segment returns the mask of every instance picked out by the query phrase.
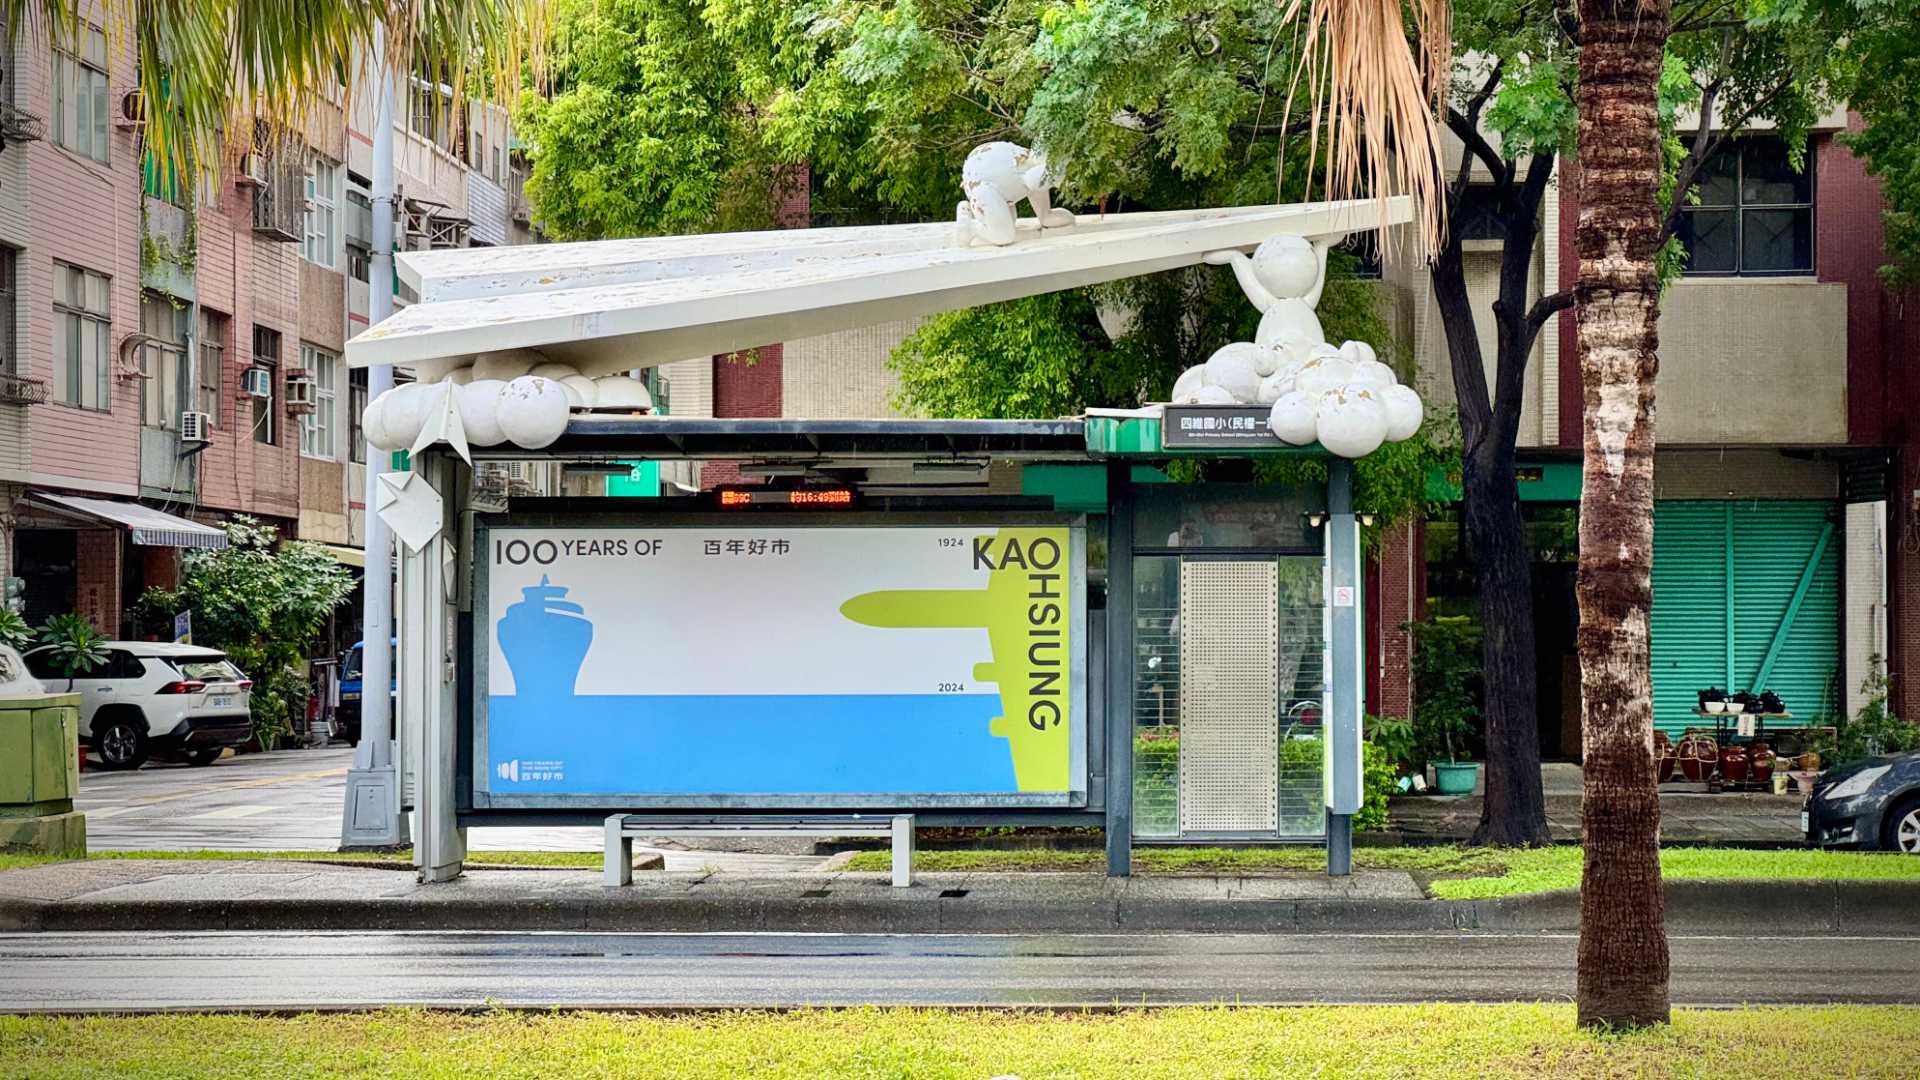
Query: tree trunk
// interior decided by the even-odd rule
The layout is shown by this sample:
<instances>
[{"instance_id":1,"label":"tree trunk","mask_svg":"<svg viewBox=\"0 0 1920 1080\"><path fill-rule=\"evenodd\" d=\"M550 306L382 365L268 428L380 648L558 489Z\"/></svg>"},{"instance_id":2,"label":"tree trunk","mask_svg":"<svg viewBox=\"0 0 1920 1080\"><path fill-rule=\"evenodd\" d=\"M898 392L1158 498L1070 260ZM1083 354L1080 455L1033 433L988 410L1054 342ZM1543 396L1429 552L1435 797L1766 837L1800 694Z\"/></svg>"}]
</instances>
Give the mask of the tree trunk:
<instances>
[{"instance_id":1,"label":"tree trunk","mask_svg":"<svg viewBox=\"0 0 1920 1080\"><path fill-rule=\"evenodd\" d=\"M1579 0L1578 148L1580 165L1576 325L1583 398L1584 477L1579 526L1579 656L1583 681L1584 737L1583 867L1577 987L1578 1020L1582 1026L1637 1026L1669 1020L1669 963L1658 852L1659 810L1653 754L1649 643L1653 507L1654 395L1659 297L1656 254L1663 241L1657 194L1663 168L1656 94L1670 18L1670 0Z\"/></svg>"},{"instance_id":2,"label":"tree trunk","mask_svg":"<svg viewBox=\"0 0 1920 1080\"><path fill-rule=\"evenodd\" d=\"M1526 318L1528 281L1534 246L1537 200L1527 188L1516 212L1507 214L1500 294L1495 306L1497 346L1494 387L1489 389L1466 279L1460 238L1449 237L1435 256L1433 286L1446 335L1463 439L1463 505L1481 603L1486 781L1481 820L1469 842L1476 845L1533 846L1549 842L1541 779L1537 711L1537 667L1529 555L1518 498L1515 450L1523 398L1525 369L1537 331Z\"/></svg>"},{"instance_id":3,"label":"tree trunk","mask_svg":"<svg viewBox=\"0 0 1920 1080\"><path fill-rule=\"evenodd\" d=\"M1514 442L1495 438L1487 440L1465 457L1463 482L1466 516L1481 600L1482 650L1484 695L1483 716L1487 754L1482 819L1469 842L1476 845L1533 846L1549 842L1540 769L1537 705L1537 672L1530 562L1518 497Z\"/></svg>"}]
</instances>

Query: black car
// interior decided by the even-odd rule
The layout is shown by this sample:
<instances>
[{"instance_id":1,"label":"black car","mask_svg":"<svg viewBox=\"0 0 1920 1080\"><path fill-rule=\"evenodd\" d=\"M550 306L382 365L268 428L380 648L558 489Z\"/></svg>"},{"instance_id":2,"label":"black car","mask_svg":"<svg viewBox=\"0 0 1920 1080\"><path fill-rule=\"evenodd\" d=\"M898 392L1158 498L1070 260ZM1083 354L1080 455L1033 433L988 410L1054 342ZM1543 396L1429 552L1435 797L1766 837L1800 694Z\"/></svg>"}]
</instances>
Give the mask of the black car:
<instances>
[{"instance_id":1,"label":"black car","mask_svg":"<svg viewBox=\"0 0 1920 1080\"><path fill-rule=\"evenodd\" d=\"M1818 847L1846 847L1894 851L1920 855L1920 751L1896 755L1870 758L1831 770L1821 777L1802 812L1808 844Z\"/></svg>"}]
</instances>

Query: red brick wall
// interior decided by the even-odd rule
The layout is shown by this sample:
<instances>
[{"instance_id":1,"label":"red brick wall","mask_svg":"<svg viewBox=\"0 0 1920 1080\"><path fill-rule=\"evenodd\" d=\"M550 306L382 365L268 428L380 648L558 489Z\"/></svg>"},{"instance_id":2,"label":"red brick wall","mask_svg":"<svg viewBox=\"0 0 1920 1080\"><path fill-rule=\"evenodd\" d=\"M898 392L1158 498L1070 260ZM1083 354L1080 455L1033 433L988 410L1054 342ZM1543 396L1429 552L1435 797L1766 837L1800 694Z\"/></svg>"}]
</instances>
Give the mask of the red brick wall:
<instances>
[{"instance_id":1,"label":"red brick wall","mask_svg":"<svg viewBox=\"0 0 1920 1080\"><path fill-rule=\"evenodd\" d=\"M1559 335L1559 444L1564 447L1582 448L1583 400L1573 310L1569 308L1556 316L1554 332ZM1575 241L1578 218L1578 202L1579 170L1576 162L1563 156L1559 169L1559 219L1558 223L1559 289L1571 289L1577 282L1579 261Z\"/></svg>"},{"instance_id":2,"label":"red brick wall","mask_svg":"<svg viewBox=\"0 0 1920 1080\"><path fill-rule=\"evenodd\" d=\"M81 530L76 535L76 571L75 610L97 630L109 637L119 637L122 608L120 594L123 534L117 530Z\"/></svg>"},{"instance_id":3,"label":"red brick wall","mask_svg":"<svg viewBox=\"0 0 1920 1080\"><path fill-rule=\"evenodd\" d=\"M142 577L147 588L169 590L178 589L180 581L180 550L170 547L144 546L137 549L142 562Z\"/></svg>"},{"instance_id":4,"label":"red brick wall","mask_svg":"<svg viewBox=\"0 0 1920 1080\"><path fill-rule=\"evenodd\" d=\"M777 343L759 346L745 353L713 356L713 417L757 417L776 418L783 415L783 344ZM779 183L774 216L779 228L806 228L810 222L810 172L804 165L787 171ZM706 487L742 482L738 461L716 461L703 464L701 482Z\"/></svg>"},{"instance_id":5,"label":"red brick wall","mask_svg":"<svg viewBox=\"0 0 1920 1080\"><path fill-rule=\"evenodd\" d=\"M1373 715L1406 717L1411 709L1410 635L1401 627L1419 618L1423 610L1425 573L1422 526L1416 521L1392 529L1371 565L1369 573L1374 590L1368 606L1370 621L1369 646L1368 709Z\"/></svg>"},{"instance_id":6,"label":"red brick wall","mask_svg":"<svg viewBox=\"0 0 1920 1080\"><path fill-rule=\"evenodd\" d=\"M1816 143L1816 268L1820 280L1848 284L1848 431L1851 444L1889 446L1895 454L1889 494L1890 535L1888 665L1894 678L1896 714L1920 718L1920 509L1914 506L1914 493L1920 486L1920 377L1913 360L1920 355L1920 320L1914 313L1920 294L1889 292L1877 276L1884 259L1883 202L1878 182L1867 174L1863 163L1833 138ZM1859 128L1859 117L1849 116L1850 128Z\"/></svg>"}]
</instances>

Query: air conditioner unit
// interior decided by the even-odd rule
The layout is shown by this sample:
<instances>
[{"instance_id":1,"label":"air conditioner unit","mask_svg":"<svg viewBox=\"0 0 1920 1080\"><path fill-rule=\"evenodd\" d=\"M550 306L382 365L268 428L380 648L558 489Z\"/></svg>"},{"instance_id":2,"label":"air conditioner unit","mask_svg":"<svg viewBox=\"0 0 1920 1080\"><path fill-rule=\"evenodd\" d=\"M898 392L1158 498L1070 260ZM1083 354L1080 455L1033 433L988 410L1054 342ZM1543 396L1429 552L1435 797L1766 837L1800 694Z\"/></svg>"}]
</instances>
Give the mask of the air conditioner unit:
<instances>
[{"instance_id":1,"label":"air conditioner unit","mask_svg":"<svg viewBox=\"0 0 1920 1080\"><path fill-rule=\"evenodd\" d=\"M143 92L137 88L123 92L120 98L118 110L113 121L116 128L124 130L142 128L145 123Z\"/></svg>"},{"instance_id":2,"label":"air conditioner unit","mask_svg":"<svg viewBox=\"0 0 1920 1080\"><path fill-rule=\"evenodd\" d=\"M255 398L271 398L273 394L273 376L271 370L255 367L244 371L242 381L242 391L247 396Z\"/></svg>"},{"instance_id":3,"label":"air conditioner unit","mask_svg":"<svg viewBox=\"0 0 1920 1080\"><path fill-rule=\"evenodd\" d=\"M208 413L193 411L184 411L180 416L180 441L184 444L204 444L211 441L212 433L212 419Z\"/></svg>"},{"instance_id":4,"label":"air conditioner unit","mask_svg":"<svg viewBox=\"0 0 1920 1080\"><path fill-rule=\"evenodd\" d=\"M265 187L268 182L269 166L265 155L257 152L247 154L242 157L239 171L236 175L236 183L244 186Z\"/></svg>"},{"instance_id":5,"label":"air conditioner unit","mask_svg":"<svg viewBox=\"0 0 1920 1080\"><path fill-rule=\"evenodd\" d=\"M285 401L290 412L311 412L318 404L317 387L314 378L311 374L303 371L293 371L288 373L285 383Z\"/></svg>"}]
</instances>

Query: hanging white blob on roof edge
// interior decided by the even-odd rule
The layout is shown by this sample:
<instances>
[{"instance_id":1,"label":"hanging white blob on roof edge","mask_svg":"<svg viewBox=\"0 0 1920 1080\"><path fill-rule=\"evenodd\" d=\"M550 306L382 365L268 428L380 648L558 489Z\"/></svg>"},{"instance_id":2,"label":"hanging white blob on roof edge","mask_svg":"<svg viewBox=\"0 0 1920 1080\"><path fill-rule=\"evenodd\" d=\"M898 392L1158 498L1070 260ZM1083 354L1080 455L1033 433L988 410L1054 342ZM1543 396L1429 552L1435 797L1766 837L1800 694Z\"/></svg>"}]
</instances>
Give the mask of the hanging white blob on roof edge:
<instances>
[{"instance_id":1,"label":"hanging white blob on roof edge","mask_svg":"<svg viewBox=\"0 0 1920 1080\"><path fill-rule=\"evenodd\" d=\"M1254 341L1228 344L1178 378L1169 395L1173 404L1270 406L1269 429L1281 442L1294 446L1317 444L1340 457L1361 458L1386 442L1412 438L1423 420L1423 402L1365 342L1349 341L1337 346L1326 341L1315 310L1325 284L1328 252L1345 233L1281 233L1259 241L1250 257L1237 248L1206 249L1203 245L1157 257L1161 270L1201 262L1231 266L1248 299L1263 313ZM555 443L573 415L650 415L653 403L644 384L626 373L593 377L534 348L511 348L420 364L423 381L400 385L368 403L362 418L367 441L379 450L420 449L445 441L465 458L469 447L509 444L534 451ZM966 159L951 246L1035 250L1089 220L1050 205L1050 190L1058 181L1040 154L1014 144L999 142L977 146ZM1123 214L1097 219L1102 237L1124 247ZM1160 227L1161 248L1165 249L1166 214L1132 216ZM1139 252L1115 252L1113 263L1139 264ZM1096 267L1078 271L1084 280L1107 279ZM1033 206L1035 218L1018 218L1021 200ZM924 226L872 226L875 234ZM1250 218L1278 208L1242 208ZM950 306L915 298L923 310ZM1347 214L1347 227L1367 227ZM1379 224L1393 223L1383 209ZM1404 205L1393 216L1405 221Z\"/></svg>"}]
</instances>

